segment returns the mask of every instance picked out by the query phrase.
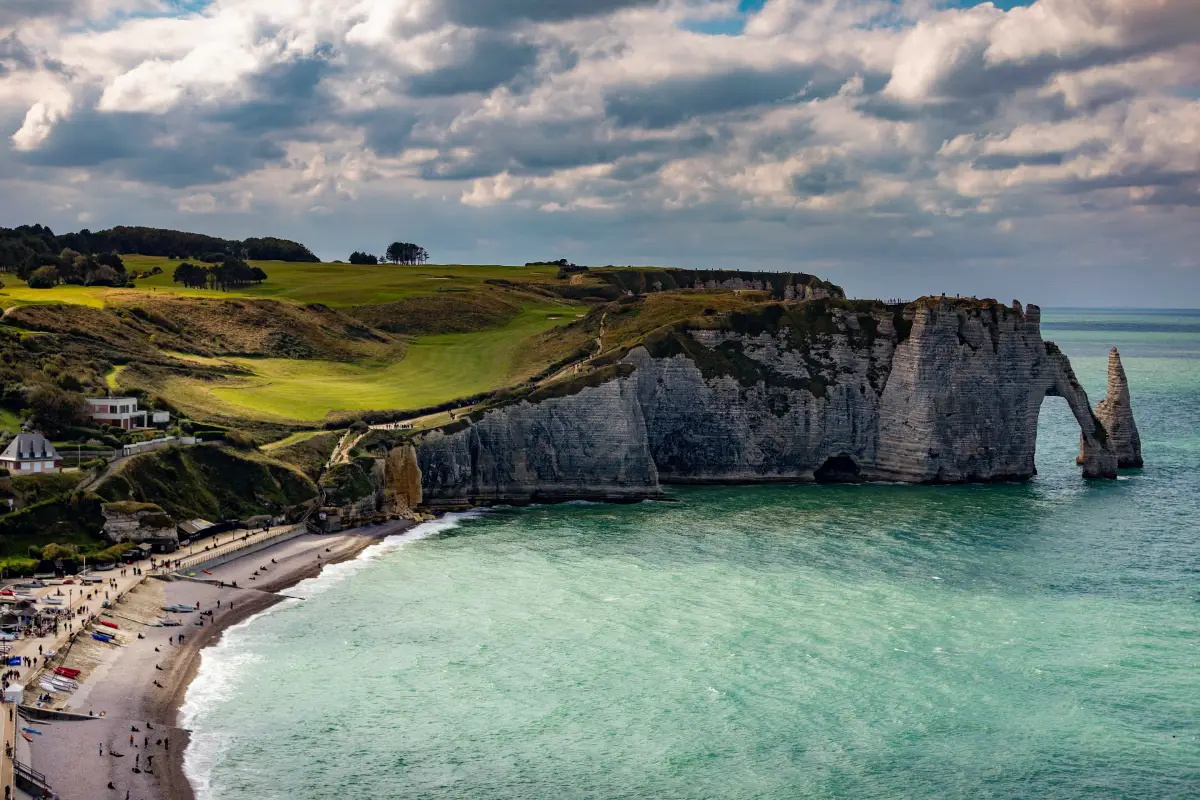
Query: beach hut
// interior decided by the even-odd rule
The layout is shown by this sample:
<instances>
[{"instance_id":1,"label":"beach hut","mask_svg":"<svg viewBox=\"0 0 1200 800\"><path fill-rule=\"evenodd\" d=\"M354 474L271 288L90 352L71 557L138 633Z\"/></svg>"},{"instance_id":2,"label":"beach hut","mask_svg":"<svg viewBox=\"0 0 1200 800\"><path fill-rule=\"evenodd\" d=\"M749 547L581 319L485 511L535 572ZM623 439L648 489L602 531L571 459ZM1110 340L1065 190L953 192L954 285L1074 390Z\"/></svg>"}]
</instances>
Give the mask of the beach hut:
<instances>
[{"instance_id":1,"label":"beach hut","mask_svg":"<svg viewBox=\"0 0 1200 800\"><path fill-rule=\"evenodd\" d=\"M21 704L25 686L17 684L11 684L3 690L3 703Z\"/></svg>"}]
</instances>

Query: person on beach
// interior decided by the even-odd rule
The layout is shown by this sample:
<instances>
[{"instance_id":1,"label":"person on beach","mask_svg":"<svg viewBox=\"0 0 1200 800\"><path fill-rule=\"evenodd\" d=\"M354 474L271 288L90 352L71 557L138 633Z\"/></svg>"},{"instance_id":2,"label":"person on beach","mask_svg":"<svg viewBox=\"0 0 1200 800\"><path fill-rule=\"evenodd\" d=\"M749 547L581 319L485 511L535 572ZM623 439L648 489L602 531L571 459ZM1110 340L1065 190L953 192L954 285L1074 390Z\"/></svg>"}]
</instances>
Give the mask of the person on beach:
<instances>
[{"instance_id":1,"label":"person on beach","mask_svg":"<svg viewBox=\"0 0 1200 800\"><path fill-rule=\"evenodd\" d=\"M103 757L103 744L102 741L99 745L99 756Z\"/></svg>"}]
</instances>

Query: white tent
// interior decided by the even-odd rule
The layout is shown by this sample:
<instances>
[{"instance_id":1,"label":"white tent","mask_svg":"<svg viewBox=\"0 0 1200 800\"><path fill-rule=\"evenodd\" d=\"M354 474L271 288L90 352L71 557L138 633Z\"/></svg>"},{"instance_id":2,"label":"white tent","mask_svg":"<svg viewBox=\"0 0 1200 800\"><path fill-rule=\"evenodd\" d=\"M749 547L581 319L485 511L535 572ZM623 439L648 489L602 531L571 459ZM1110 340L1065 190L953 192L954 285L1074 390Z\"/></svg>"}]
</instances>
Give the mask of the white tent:
<instances>
[{"instance_id":1,"label":"white tent","mask_svg":"<svg viewBox=\"0 0 1200 800\"><path fill-rule=\"evenodd\" d=\"M3 690L3 702L8 703L19 704L22 700L25 687L21 685L12 684Z\"/></svg>"}]
</instances>

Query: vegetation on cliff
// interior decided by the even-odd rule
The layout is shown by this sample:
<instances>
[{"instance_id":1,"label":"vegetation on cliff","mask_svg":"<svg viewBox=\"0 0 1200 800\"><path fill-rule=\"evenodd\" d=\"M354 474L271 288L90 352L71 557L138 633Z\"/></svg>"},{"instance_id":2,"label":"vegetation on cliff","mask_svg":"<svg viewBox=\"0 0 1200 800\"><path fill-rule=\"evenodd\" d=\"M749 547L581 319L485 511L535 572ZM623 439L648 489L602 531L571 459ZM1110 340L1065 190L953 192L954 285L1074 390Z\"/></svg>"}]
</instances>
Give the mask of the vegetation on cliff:
<instances>
[{"instance_id":1,"label":"vegetation on cliff","mask_svg":"<svg viewBox=\"0 0 1200 800\"><path fill-rule=\"evenodd\" d=\"M279 513L316 497L316 487L311 479L295 467L257 453L248 453L221 447L206 446L187 448L171 448L137 456L130 459L97 487L96 494L108 501L132 500L143 503L154 503L176 519L202 518L217 520L234 518L243 519L262 513Z\"/></svg>"}]
</instances>

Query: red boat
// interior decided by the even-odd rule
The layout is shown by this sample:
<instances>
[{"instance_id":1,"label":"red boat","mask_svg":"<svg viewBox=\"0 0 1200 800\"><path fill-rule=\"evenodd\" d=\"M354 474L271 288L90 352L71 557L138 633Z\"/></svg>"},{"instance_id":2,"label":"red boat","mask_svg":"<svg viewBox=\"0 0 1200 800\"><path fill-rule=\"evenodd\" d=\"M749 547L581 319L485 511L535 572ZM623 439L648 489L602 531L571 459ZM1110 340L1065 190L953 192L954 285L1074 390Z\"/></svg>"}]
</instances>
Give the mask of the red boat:
<instances>
[{"instance_id":1,"label":"red boat","mask_svg":"<svg viewBox=\"0 0 1200 800\"><path fill-rule=\"evenodd\" d=\"M72 679L76 678L81 674L81 670L63 667L55 667L54 672L58 675Z\"/></svg>"},{"instance_id":2,"label":"red boat","mask_svg":"<svg viewBox=\"0 0 1200 800\"><path fill-rule=\"evenodd\" d=\"M120 627L115 623L110 622L101 620L99 624L112 628L117 629Z\"/></svg>"}]
</instances>

